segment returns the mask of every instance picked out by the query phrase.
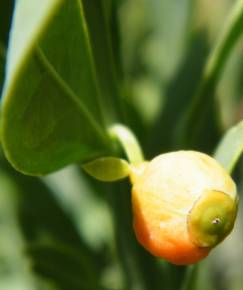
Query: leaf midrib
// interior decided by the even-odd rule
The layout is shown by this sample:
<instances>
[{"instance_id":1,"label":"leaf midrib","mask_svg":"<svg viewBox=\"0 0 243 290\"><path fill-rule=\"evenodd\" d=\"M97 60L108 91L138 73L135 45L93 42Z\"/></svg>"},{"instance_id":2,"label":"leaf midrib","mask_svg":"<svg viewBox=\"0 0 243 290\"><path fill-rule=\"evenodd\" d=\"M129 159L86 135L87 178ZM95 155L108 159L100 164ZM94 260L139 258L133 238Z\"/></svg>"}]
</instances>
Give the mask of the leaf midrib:
<instances>
[{"instance_id":1,"label":"leaf midrib","mask_svg":"<svg viewBox=\"0 0 243 290\"><path fill-rule=\"evenodd\" d=\"M42 49L38 46L36 49L36 55L46 71L52 80L53 81L54 81L70 100L76 104L79 111L87 120L93 128L105 143L107 143L107 137L102 128L95 120L90 112L82 101L78 96L58 73L45 54Z\"/></svg>"}]
</instances>

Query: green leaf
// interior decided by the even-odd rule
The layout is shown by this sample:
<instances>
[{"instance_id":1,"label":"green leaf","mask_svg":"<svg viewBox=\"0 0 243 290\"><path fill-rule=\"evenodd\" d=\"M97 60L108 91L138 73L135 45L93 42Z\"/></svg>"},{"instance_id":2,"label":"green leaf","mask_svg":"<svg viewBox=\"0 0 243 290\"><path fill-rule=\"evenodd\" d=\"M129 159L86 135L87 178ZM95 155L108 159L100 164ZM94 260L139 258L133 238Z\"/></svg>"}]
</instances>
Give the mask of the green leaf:
<instances>
[{"instance_id":1,"label":"green leaf","mask_svg":"<svg viewBox=\"0 0 243 290\"><path fill-rule=\"evenodd\" d=\"M8 159L15 168L23 173L36 175L43 174L56 170L70 163L88 160L109 152L108 137L105 130L105 115L101 111L101 103L99 91L97 84L95 69L82 3L77 0L64 1L60 0L48 1L50 0L38 1L25 0L16 2L14 17L7 60L7 76L5 82L2 115L2 138L4 151Z\"/></svg>"},{"instance_id":2,"label":"green leaf","mask_svg":"<svg viewBox=\"0 0 243 290\"><path fill-rule=\"evenodd\" d=\"M97 0L82 0L83 5L84 9L84 14L87 21L87 25L89 32L90 38L90 42L93 53L95 66L96 66L97 78L102 96L105 103L103 110L106 117L107 122L110 126L110 124L118 121L117 116L121 117L122 116L119 87L118 85L116 67L114 61L114 54L112 48L111 35L110 26L108 20L108 12L111 8L111 1Z\"/></svg>"},{"instance_id":3,"label":"green leaf","mask_svg":"<svg viewBox=\"0 0 243 290\"><path fill-rule=\"evenodd\" d=\"M67 290L65 289L74 290L85 289L94 290L98 289L97 273L94 270L90 264L90 262L85 255L85 253L81 253L70 248L64 245L60 245L48 246L39 244L33 245L27 248L28 255L31 255L34 260L32 267L34 271L38 274L54 281L60 290Z\"/></svg>"},{"instance_id":4,"label":"green leaf","mask_svg":"<svg viewBox=\"0 0 243 290\"><path fill-rule=\"evenodd\" d=\"M32 270L36 272L43 278L47 278L56 284L59 289L68 289L72 290L81 289L97 289L98 278L104 266L104 258L101 254L90 247L84 240L81 233L78 228L76 221L73 221L70 215L64 209L60 202L55 196L54 192L39 179L22 175L12 169L1 157L0 162L1 171L7 176L10 185L13 187L16 200L14 215L18 218L18 222L24 238L22 248L31 260ZM102 249L102 255L107 253ZM80 284L87 286L82 288Z\"/></svg>"},{"instance_id":5,"label":"green leaf","mask_svg":"<svg viewBox=\"0 0 243 290\"><path fill-rule=\"evenodd\" d=\"M228 130L223 137L216 150L214 154L214 157L224 166L227 171L231 173L233 170L242 153L243 149L243 120L236 125Z\"/></svg>"},{"instance_id":6,"label":"green leaf","mask_svg":"<svg viewBox=\"0 0 243 290\"><path fill-rule=\"evenodd\" d=\"M191 38L184 56L182 63L172 81L167 89L165 102L162 108L157 122L153 130L150 138L152 141L154 155L159 153L182 148L178 143L178 129L181 125L180 122L182 117L194 96L197 87L200 81L203 67L205 63L205 59L208 53L209 46L205 32L199 31L191 33L190 38Z\"/></svg>"},{"instance_id":7,"label":"green leaf","mask_svg":"<svg viewBox=\"0 0 243 290\"><path fill-rule=\"evenodd\" d=\"M222 75L226 63L236 43L242 34L243 28L243 0L238 0L234 5L229 19L226 24L222 34L221 35L207 62L200 84L192 102L186 111L181 121L180 131L181 145L184 146L190 147L194 146L195 142L198 144L203 143L204 138L211 132L210 136L212 145L216 142L221 132L221 126L218 114L218 105L215 99L215 91L219 80ZM209 151L213 147L207 148L199 148L200 146L196 149L205 149Z\"/></svg>"},{"instance_id":8,"label":"green leaf","mask_svg":"<svg viewBox=\"0 0 243 290\"><path fill-rule=\"evenodd\" d=\"M90 175L95 178L101 181L114 181L122 179L128 176L130 172L130 167L127 161L124 160L119 158L111 157L103 157L105 158L100 158L85 164L82 166L85 171Z\"/></svg>"}]
</instances>

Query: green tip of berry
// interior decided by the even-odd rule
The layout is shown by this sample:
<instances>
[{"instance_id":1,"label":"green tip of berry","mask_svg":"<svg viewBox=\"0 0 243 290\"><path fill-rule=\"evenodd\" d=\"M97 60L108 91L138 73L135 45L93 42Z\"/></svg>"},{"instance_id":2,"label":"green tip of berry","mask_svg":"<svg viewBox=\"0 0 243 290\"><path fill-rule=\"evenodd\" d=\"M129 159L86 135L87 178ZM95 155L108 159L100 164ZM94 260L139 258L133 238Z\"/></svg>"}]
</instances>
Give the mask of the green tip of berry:
<instances>
[{"instance_id":1,"label":"green tip of berry","mask_svg":"<svg viewBox=\"0 0 243 290\"><path fill-rule=\"evenodd\" d=\"M188 217L188 228L190 236L193 240L196 245L200 247L214 247L219 243L230 233L233 228L236 216L237 215L238 201L227 194L223 192L214 190L206 190L202 195L196 202L193 207Z\"/></svg>"}]
</instances>

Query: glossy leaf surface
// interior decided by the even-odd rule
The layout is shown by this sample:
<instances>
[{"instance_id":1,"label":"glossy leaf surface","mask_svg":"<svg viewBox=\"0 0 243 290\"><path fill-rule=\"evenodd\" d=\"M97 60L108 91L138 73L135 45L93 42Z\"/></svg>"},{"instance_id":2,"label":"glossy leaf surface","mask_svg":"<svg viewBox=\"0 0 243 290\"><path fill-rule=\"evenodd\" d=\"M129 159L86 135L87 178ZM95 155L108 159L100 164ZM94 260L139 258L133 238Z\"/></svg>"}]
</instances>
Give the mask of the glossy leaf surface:
<instances>
[{"instance_id":1,"label":"glossy leaf surface","mask_svg":"<svg viewBox=\"0 0 243 290\"><path fill-rule=\"evenodd\" d=\"M95 74L95 68L83 11L82 2L76 0L66 1L59 0L38 2L30 1L18 1L16 4L7 62L7 75L3 94L2 125L3 146L7 157L14 167L27 174L44 174L55 170L73 162L85 160L103 154L107 149L107 138L101 108L100 97Z\"/></svg>"}]
</instances>

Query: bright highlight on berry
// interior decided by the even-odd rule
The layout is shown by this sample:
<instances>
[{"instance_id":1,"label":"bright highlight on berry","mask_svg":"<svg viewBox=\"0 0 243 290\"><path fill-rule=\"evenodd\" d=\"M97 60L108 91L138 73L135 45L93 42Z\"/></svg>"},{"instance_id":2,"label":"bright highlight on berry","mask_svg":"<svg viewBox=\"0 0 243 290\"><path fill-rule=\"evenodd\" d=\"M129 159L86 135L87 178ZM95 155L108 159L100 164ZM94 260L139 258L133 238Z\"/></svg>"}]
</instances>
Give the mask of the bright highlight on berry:
<instances>
[{"instance_id":1,"label":"bright highlight on berry","mask_svg":"<svg viewBox=\"0 0 243 290\"><path fill-rule=\"evenodd\" d=\"M217 161L205 154L193 151L180 151L160 155L149 162L139 166L139 171L135 165L131 174L131 180L133 185L132 192L132 198L134 217L134 228L138 241L151 253L156 256L161 257L175 264L182 265L195 263L207 256L211 249L224 239L232 231L236 216L238 199L234 182L229 175Z\"/></svg>"}]
</instances>

